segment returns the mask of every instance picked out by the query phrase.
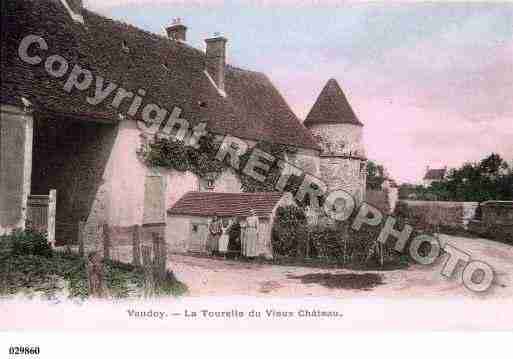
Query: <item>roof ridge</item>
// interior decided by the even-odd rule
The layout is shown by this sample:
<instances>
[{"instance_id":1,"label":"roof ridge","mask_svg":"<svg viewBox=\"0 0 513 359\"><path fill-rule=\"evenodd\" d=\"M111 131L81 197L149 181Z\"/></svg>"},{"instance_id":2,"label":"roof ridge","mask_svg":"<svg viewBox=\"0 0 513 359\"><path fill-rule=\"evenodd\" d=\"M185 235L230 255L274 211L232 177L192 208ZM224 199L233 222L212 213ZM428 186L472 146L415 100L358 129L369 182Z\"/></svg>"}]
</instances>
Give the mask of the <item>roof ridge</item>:
<instances>
[{"instance_id":1,"label":"roof ridge","mask_svg":"<svg viewBox=\"0 0 513 359\"><path fill-rule=\"evenodd\" d=\"M179 44L184 46L195 51L204 56L206 52L193 46L185 42L174 41L162 34L160 34L147 30L141 28L132 24L125 22L121 20L111 18L92 10L90 10L84 7L83 11L102 18L102 19L113 22L131 29L137 31L144 33L155 38L159 40L165 40L169 41L173 44Z\"/></svg>"},{"instance_id":2,"label":"roof ridge","mask_svg":"<svg viewBox=\"0 0 513 359\"><path fill-rule=\"evenodd\" d=\"M203 72L205 68L205 51L181 42L174 41L159 33L155 33L128 23L129 19L118 20L86 8L82 10L86 25L75 24L59 1L16 0L2 3L2 26L13 30L11 36L2 38L2 55L0 62L2 68L1 101L18 104L21 95L43 108L65 117L70 113L78 116L97 112L114 121L118 120L117 113L127 113L130 104L128 99L116 109L109 105L110 98L97 105L92 105L86 101L88 93L76 91L72 96L67 96L58 81L54 81L43 67L27 67L16 54L24 32L43 34L54 50L67 59L117 84L133 91L144 89L147 94L144 98L144 103L153 103L166 108L177 106L182 109L182 115L192 122L206 119L210 131L217 134L230 134L246 140L263 141L308 149L319 150L317 142L301 122L281 93L265 73L227 64L225 74L226 98L219 96ZM140 109L131 119L138 119L141 115Z\"/></svg>"}]
</instances>

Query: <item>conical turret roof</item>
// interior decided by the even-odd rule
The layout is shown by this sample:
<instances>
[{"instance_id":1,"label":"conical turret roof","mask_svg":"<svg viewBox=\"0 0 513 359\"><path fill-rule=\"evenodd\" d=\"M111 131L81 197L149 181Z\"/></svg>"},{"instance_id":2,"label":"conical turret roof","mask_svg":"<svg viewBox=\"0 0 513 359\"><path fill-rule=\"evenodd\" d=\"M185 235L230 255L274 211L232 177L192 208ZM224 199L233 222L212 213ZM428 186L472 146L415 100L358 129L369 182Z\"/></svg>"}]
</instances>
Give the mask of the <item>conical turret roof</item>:
<instances>
[{"instance_id":1,"label":"conical turret roof","mask_svg":"<svg viewBox=\"0 0 513 359\"><path fill-rule=\"evenodd\" d=\"M314 105L303 123L306 126L311 126L317 124L351 124L363 126L355 114L342 90L335 79L330 79L325 86L318 97Z\"/></svg>"}]
</instances>

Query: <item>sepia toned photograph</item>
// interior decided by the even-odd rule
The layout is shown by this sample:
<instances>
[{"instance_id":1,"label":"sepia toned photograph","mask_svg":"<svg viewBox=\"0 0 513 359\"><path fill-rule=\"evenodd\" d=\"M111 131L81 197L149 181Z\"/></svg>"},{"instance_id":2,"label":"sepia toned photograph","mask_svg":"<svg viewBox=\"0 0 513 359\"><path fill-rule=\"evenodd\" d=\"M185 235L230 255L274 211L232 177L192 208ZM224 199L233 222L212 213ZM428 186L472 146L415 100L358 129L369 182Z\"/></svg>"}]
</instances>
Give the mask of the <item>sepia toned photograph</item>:
<instances>
[{"instance_id":1,"label":"sepia toned photograph","mask_svg":"<svg viewBox=\"0 0 513 359\"><path fill-rule=\"evenodd\" d=\"M224 330L331 331L513 331L513 2L373 2L321 0L235 1L201 0L1 0L0 185L0 328L1 332L101 330L114 332ZM44 344L17 340L0 349L11 358L44 354Z\"/></svg>"}]
</instances>

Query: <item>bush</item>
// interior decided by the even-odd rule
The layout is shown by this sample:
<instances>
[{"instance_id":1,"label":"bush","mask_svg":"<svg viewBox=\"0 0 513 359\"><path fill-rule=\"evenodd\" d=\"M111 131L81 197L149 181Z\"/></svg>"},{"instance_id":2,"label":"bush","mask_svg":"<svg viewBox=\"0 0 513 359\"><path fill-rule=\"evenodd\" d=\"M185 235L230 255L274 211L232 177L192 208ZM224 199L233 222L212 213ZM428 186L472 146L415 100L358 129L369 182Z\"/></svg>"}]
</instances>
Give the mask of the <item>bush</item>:
<instances>
[{"instance_id":1,"label":"bush","mask_svg":"<svg viewBox=\"0 0 513 359\"><path fill-rule=\"evenodd\" d=\"M344 222L326 223L322 220L320 225L309 228L302 210L296 207L283 207L278 210L272 236L273 252L279 261L286 262L293 258L300 259L305 258L307 243L310 247L308 253L310 258L309 262L321 262L332 265L363 265L367 268L381 268L404 267L407 263L406 256L393 250L394 241L390 240L384 245L380 245L377 240L383 225L373 227L364 224L359 231L354 231L351 227L355 216ZM402 218L397 218L396 229L401 230L407 221ZM414 231L411 238L415 237L418 232ZM384 266L380 266L382 258Z\"/></svg>"},{"instance_id":2,"label":"bush","mask_svg":"<svg viewBox=\"0 0 513 359\"><path fill-rule=\"evenodd\" d=\"M278 208L275 222L272 233L272 240L273 252L280 256L295 257L304 255L308 238L307 233L306 217L305 214L301 208L292 205Z\"/></svg>"},{"instance_id":3,"label":"bush","mask_svg":"<svg viewBox=\"0 0 513 359\"><path fill-rule=\"evenodd\" d=\"M21 231L23 230L16 230L11 233L12 234L0 236L0 255L8 255L15 256L30 255L46 257L48 258L52 256L53 252L45 234L43 234L29 230Z\"/></svg>"},{"instance_id":4,"label":"bush","mask_svg":"<svg viewBox=\"0 0 513 359\"><path fill-rule=\"evenodd\" d=\"M367 260L369 253L371 253L377 242L378 234L368 231L364 227L358 232L351 230L350 223L339 223L332 226L319 226L311 231L312 243L315 249L314 251L317 256L341 262L363 262Z\"/></svg>"}]
</instances>

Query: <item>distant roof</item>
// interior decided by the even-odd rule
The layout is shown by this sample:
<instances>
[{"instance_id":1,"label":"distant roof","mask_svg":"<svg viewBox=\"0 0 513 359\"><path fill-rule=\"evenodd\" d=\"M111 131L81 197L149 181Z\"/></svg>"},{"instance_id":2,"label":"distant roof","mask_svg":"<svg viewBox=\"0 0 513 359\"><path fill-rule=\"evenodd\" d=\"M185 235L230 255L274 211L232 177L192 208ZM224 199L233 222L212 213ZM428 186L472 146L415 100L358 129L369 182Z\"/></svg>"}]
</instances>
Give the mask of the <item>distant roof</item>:
<instances>
[{"instance_id":1,"label":"distant roof","mask_svg":"<svg viewBox=\"0 0 513 359\"><path fill-rule=\"evenodd\" d=\"M111 81L129 91L146 90L144 104L154 103L171 111L175 105L183 110L180 116L193 122L208 120L208 129L214 133L229 134L245 139L260 140L305 148L318 149L318 143L295 115L278 91L265 75L227 65L225 71L225 91L228 96L224 97L218 92L205 74L205 53L184 43L172 40L102 16L83 8L84 24L72 20L61 2L52 0L18 0L14 1L2 1L1 28L2 33L0 69L2 78L0 99L1 103L21 105L20 97L26 97L33 105L36 113L47 113L65 118L89 119L93 118L114 122L118 120L117 111L108 105L112 102L112 94L100 105L93 106L84 101L87 96L94 94L95 83L86 91L73 90L70 95L61 88L68 77L52 78L45 70L44 65L29 65L19 58L17 50L22 39L31 33L43 37L48 44L48 51L32 50L43 56L58 54L65 58L71 65L77 64L88 69L96 76L102 76L106 81ZM125 114L132 101L126 100L118 110Z\"/></svg>"},{"instance_id":2,"label":"distant roof","mask_svg":"<svg viewBox=\"0 0 513 359\"><path fill-rule=\"evenodd\" d=\"M424 180L443 180L445 176L446 172L446 169L428 169L425 176L424 175Z\"/></svg>"},{"instance_id":3,"label":"distant roof","mask_svg":"<svg viewBox=\"0 0 513 359\"><path fill-rule=\"evenodd\" d=\"M259 217L268 217L272 212L275 207L285 194L281 192L234 193L202 192L188 192L176 203L168 210L168 214L175 215L212 216L216 215L221 217L226 216L241 216L246 217L250 215L251 209L254 209L256 213Z\"/></svg>"},{"instance_id":4,"label":"distant roof","mask_svg":"<svg viewBox=\"0 0 513 359\"><path fill-rule=\"evenodd\" d=\"M303 123L306 127L316 124L351 124L363 126L355 114L345 95L335 79L330 79L321 92L311 110Z\"/></svg>"}]
</instances>

